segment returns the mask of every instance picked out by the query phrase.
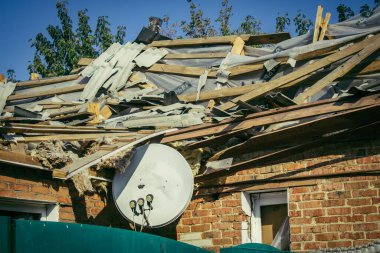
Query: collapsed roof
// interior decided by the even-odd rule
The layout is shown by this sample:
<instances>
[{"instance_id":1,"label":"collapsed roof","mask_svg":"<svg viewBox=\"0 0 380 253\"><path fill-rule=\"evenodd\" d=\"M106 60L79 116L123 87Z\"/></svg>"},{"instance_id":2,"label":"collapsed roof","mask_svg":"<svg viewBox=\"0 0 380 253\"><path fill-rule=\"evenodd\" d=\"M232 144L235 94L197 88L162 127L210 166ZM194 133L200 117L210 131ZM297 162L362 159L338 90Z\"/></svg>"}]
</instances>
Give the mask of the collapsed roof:
<instances>
[{"instance_id":1,"label":"collapsed roof","mask_svg":"<svg viewBox=\"0 0 380 253\"><path fill-rule=\"evenodd\" d=\"M358 16L343 22L327 26L327 22L317 24L315 29L302 36L291 38L288 33L253 35L235 35L219 37L154 41L147 45L139 43L114 44L96 59L81 59L79 63L83 67L72 75L0 85L0 120L2 137L0 148L0 162L8 163L38 169L53 170L53 177L65 180L85 175L84 183L75 185L80 192L93 190L90 179L107 181L106 175L102 177L90 171L91 167L125 169L135 147L148 142L166 143L178 149L190 163L197 183L202 183L268 162L278 161L283 157L360 133L365 133L377 137L380 124L380 100L379 96L380 80L379 48L380 12L378 8L371 17L365 18ZM251 155L258 151L266 151L260 155Z\"/></svg>"}]
</instances>

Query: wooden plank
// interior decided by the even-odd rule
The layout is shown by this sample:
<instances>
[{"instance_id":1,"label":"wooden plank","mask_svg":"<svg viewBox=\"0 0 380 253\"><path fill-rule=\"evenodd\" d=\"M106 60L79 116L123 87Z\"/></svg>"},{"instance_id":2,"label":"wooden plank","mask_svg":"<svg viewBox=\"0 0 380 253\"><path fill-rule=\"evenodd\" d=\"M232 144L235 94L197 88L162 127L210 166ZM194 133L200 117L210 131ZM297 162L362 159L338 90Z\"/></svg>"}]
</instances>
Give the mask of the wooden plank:
<instances>
[{"instance_id":1,"label":"wooden plank","mask_svg":"<svg viewBox=\"0 0 380 253\"><path fill-rule=\"evenodd\" d=\"M45 127L49 125L39 125L43 127L36 128L34 127L29 127L21 126L23 127L15 126L6 126L8 125L0 127L0 132L3 133L38 133L43 134L41 133L49 134L56 133L54 134L63 133L61 134L76 133L80 134L83 133L111 133L111 132L117 135L117 133L124 133L128 131L124 129L115 130L109 131L111 130L95 129L97 128L92 129L76 128L51 128Z\"/></svg>"},{"instance_id":2,"label":"wooden plank","mask_svg":"<svg viewBox=\"0 0 380 253\"><path fill-rule=\"evenodd\" d=\"M295 140L302 141L318 136L343 129L357 127L363 124L367 124L377 120L375 115L380 115L380 103L374 105L362 108L351 110L347 112L342 112L334 115L316 119L311 121L280 129L275 131L263 133L252 137L244 142L220 151L212 156L208 161L213 161L242 154L249 153L256 151L261 150L285 143L290 143Z\"/></svg>"},{"instance_id":3,"label":"wooden plank","mask_svg":"<svg viewBox=\"0 0 380 253\"><path fill-rule=\"evenodd\" d=\"M305 65L299 69L293 72L266 83L257 84L254 90L243 95L239 96L224 104L219 107L222 110L227 110L231 108L236 106L236 102L240 100L246 102L258 97L272 90L276 89L300 78L326 66L330 65L335 62L347 57L358 52L368 45L370 45L380 39L380 35L378 34L355 44L331 55L325 57L321 59L310 64ZM292 84L294 85L298 83Z\"/></svg>"},{"instance_id":4,"label":"wooden plank","mask_svg":"<svg viewBox=\"0 0 380 253\"><path fill-rule=\"evenodd\" d=\"M322 22L322 17L323 7L320 5L318 5L316 17L314 30L313 39L313 43L317 42L318 40L320 29Z\"/></svg>"},{"instance_id":5,"label":"wooden plank","mask_svg":"<svg viewBox=\"0 0 380 253\"><path fill-rule=\"evenodd\" d=\"M29 136L21 138L16 141L19 143L40 142L42 142L55 140L66 141L76 141L95 140L101 138L113 137L118 139L119 138L128 138L132 140L136 137L142 136L140 134L134 133L87 133L85 134L63 134L55 135L33 136ZM4 143L9 141L0 141L0 142Z\"/></svg>"},{"instance_id":6,"label":"wooden plank","mask_svg":"<svg viewBox=\"0 0 380 253\"><path fill-rule=\"evenodd\" d=\"M255 113L247 116L248 117L233 120L229 120L216 124L205 124L180 130L172 133L165 136L161 141L163 143L207 136L226 133L226 135L218 136L190 145L193 148L198 147L202 147L213 144L220 143L217 141L224 141L229 137L233 136L238 133L237 130L245 131L253 127L261 126L278 123L331 113L353 109L368 106L380 102L379 94L358 98L354 96L342 98L327 99L306 104L292 106Z\"/></svg>"},{"instance_id":7,"label":"wooden plank","mask_svg":"<svg viewBox=\"0 0 380 253\"><path fill-rule=\"evenodd\" d=\"M26 167L34 168L37 169L41 169L46 170L41 165L37 158L34 158L30 156L21 154L21 153L12 152L4 151L0 150L0 162L15 165Z\"/></svg>"},{"instance_id":8,"label":"wooden plank","mask_svg":"<svg viewBox=\"0 0 380 253\"><path fill-rule=\"evenodd\" d=\"M205 72L206 68L198 67L192 67L176 65L159 64L157 63L152 65L149 69L145 70L145 71L149 72L158 73L162 73L175 74L189 76L195 76L199 77L200 76ZM208 77L215 78L216 78L216 71L214 70L210 70L212 71L209 71Z\"/></svg>"},{"instance_id":9,"label":"wooden plank","mask_svg":"<svg viewBox=\"0 0 380 253\"><path fill-rule=\"evenodd\" d=\"M331 15L331 13L329 12L327 12L324 20L322 24L320 34L318 40L321 41L323 40L327 29L328 25Z\"/></svg>"},{"instance_id":10,"label":"wooden plank","mask_svg":"<svg viewBox=\"0 0 380 253\"><path fill-rule=\"evenodd\" d=\"M253 35L248 38L248 40L243 39L246 43L247 44L251 45L264 44L276 44L285 40L290 39L290 34L287 32L280 32L282 33L266 34Z\"/></svg>"},{"instance_id":11,"label":"wooden plank","mask_svg":"<svg viewBox=\"0 0 380 253\"><path fill-rule=\"evenodd\" d=\"M244 49L245 42L244 41L241 37L237 37L234 41L233 44L233 48L232 46L231 53L234 54L241 55L241 54Z\"/></svg>"},{"instance_id":12,"label":"wooden plank","mask_svg":"<svg viewBox=\"0 0 380 253\"><path fill-rule=\"evenodd\" d=\"M227 44L232 44L238 36L234 35L229 36L212 37L204 38L200 38L182 39L170 40L154 41L147 46L151 47L166 47L185 46L204 45ZM275 44L290 38L290 34L286 32L282 33L266 34L255 35L251 35L247 34L239 35L244 41L250 44Z\"/></svg>"},{"instance_id":13,"label":"wooden plank","mask_svg":"<svg viewBox=\"0 0 380 253\"><path fill-rule=\"evenodd\" d=\"M80 58L77 64L80 66L87 66L96 59L92 58L88 58L82 57L84 58Z\"/></svg>"},{"instance_id":14,"label":"wooden plank","mask_svg":"<svg viewBox=\"0 0 380 253\"><path fill-rule=\"evenodd\" d=\"M363 131L369 131L373 129L380 129L380 121L365 125L355 128L333 133L329 135L324 136L314 141L310 141L303 144L298 145L283 149L272 153L249 160L234 164L227 170L223 170L214 172L206 175L195 177L195 183L201 182L214 179L218 177L226 176L231 175L241 170L248 169L252 168L256 166L261 166L271 162L277 161L286 157L308 150L319 147L325 144L333 141L338 139L343 141L343 139L359 133Z\"/></svg>"},{"instance_id":15,"label":"wooden plank","mask_svg":"<svg viewBox=\"0 0 380 253\"><path fill-rule=\"evenodd\" d=\"M63 82L70 81L78 79L80 75L76 74L72 75L70 75L58 77L49 78L36 80L24 81L16 83L16 87L25 87L36 86L52 84Z\"/></svg>"},{"instance_id":16,"label":"wooden plank","mask_svg":"<svg viewBox=\"0 0 380 253\"><path fill-rule=\"evenodd\" d=\"M346 74L364 60L375 52L380 48L380 43L372 43L362 49L360 52L353 56L343 64L339 66L323 78L318 81L310 87L305 91L297 96L293 101L297 103L302 103L306 100L320 91L324 88L328 86L330 83ZM372 36L375 37L377 36Z\"/></svg>"},{"instance_id":17,"label":"wooden plank","mask_svg":"<svg viewBox=\"0 0 380 253\"><path fill-rule=\"evenodd\" d=\"M7 98L7 101L12 101L24 99L32 98L49 96L62 94L71 93L83 90L85 86L83 85L73 85L73 86L55 89L53 89L45 91L34 92L19 94L12 95Z\"/></svg>"},{"instance_id":18,"label":"wooden plank","mask_svg":"<svg viewBox=\"0 0 380 253\"><path fill-rule=\"evenodd\" d=\"M227 56L227 52L219 52L217 53L192 53L174 54L168 54L163 58L166 59L199 59L218 58L224 58Z\"/></svg>"},{"instance_id":19,"label":"wooden plank","mask_svg":"<svg viewBox=\"0 0 380 253\"><path fill-rule=\"evenodd\" d=\"M59 170L54 175L55 169L53 172L53 177L58 177L66 180L86 169L90 168L90 167L115 155L119 153L127 150L146 141L161 135L167 132L173 131L177 129L170 129L148 135L141 138L132 142L126 144L122 142L117 149L110 152L102 150L95 153L87 157L76 160L75 162ZM65 178L60 176L65 175Z\"/></svg>"}]
</instances>

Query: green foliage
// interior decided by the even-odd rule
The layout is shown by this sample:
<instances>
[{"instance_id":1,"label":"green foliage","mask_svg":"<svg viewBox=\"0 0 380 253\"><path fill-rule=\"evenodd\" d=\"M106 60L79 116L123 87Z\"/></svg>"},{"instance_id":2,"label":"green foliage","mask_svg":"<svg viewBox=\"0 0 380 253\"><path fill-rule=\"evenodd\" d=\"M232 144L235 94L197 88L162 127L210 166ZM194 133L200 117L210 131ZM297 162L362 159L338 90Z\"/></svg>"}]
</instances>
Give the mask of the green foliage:
<instances>
[{"instance_id":1,"label":"green foliage","mask_svg":"<svg viewBox=\"0 0 380 253\"><path fill-rule=\"evenodd\" d=\"M100 47L100 51L102 52L106 50L113 42L113 38L110 27L110 24L108 20L108 16L102 16L98 17L97 22L95 33L95 44Z\"/></svg>"},{"instance_id":2,"label":"green foliage","mask_svg":"<svg viewBox=\"0 0 380 253\"><path fill-rule=\"evenodd\" d=\"M170 17L167 15L165 15L162 20L163 20L163 24L161 34L167 37L174 39L178 36L177 35L179 24L178 22L170 23Z\"/></svg>"},{"instance_id":3,"label":"green foliage","mask_svg":"<svg viewBox=\"0 0 380 253\"><path fill-rule=\"evenodd\" d=\"M10 82L15 82L13 83L17 82L16 78L16 74L14 69L9 69L6 71L7 75L7 81Z\"/></svg>"},{"instance_id":4,"label":"green foliage","mask_svg":"<svg viewBox=\"0 0 380 253\"><path fill-rule=\"evenodd\" d=\"M88 9L83 9L85 10L80 10L78 13L78 27L76 31L77 32L76 36L78 41L78 47L77 51L79 55L91 58L98 56L96 51L93 47L94 43L95 43L94 38L92 35L92 30L90 25L89 24L89 18L87 14Z\"/></svg>"},{"instance_id":5,"label":"green foliage","mask_svg":"<svg viewBox=\"0 0 380 253\"><path fill-rule=\"evenodd\" d=\"M114 42L117 42L121 44L124 44L124 39L126 35L126 26L117 26L117 30L116 34L114 38Z\"/></svg>"},{"instance_id":6,"label":"green foliage","mask_svg":"<svg viewBox=\"0 0 380 253\"><path fill-rule=\"evenodd\" d=\"M276 32L284 32L286 28L286 26L289 26L290 24L290 19L287 12L286 13L282 15L279 12L278 15L276 18Z\"/></svg>"},{"instance_id":7,"label":"green foliage","mask_svg":"<svg viewBox=\"0 0 380 253\"><path fill-rule=\"evenodd\" d=\"M252 34L250 35L260 34L261 32L261 21L256 19L252 16L251 15L247 15L243 20L237 30L236 28L235 34Z\"/></svg>"},{"instance_id":8,"label":"green foliage","mask_svg":"<svg viewBox=\"0 0 380 253\"><path fill-rule=\"evenodd\" d=\"M351 17L353 17L355 15L352 9L349 7L343 4L339 4L336 9L338 13L338 21L341 22L350 18Z\"/></svg>"},{"instance_id":9,"label":"green foliage","mask_svg":"<svg viewBox=\"0 0 380 253\"><path fill-rule=\"evenodd\" d=\"M217 19L216 20L220 25L220 29L219 34L222 36L230 35L231 33L231 27L230 20L232 16L232 6L230 5L228 0L223 0L221 4L222 4L222 6L219 12L219 15Z\"/></svg>"},{"instance_id":10,"label":"green foliage","mask_svg":"<svg viewBox=\"0 0 380 253\"><path fill-rule=\"evenodd\" d=\"M309 29L313 26L313 23L311 19L307 19L305 14L301 13L299 9L297 12L297 14L293 19L294 24L296 28L296 32L298 35L302 35L307 33Z\"/></svg>"},{"instance_id":11,"label":"green foliage","mask_svg":"<svg viewBox=\"0 0 380 253\"><path fill-rule=\"evenodd\" d=\"M190 20L189 22L185 21L181 21L180 26L186 37L199 38L204 37L215 36L216 32L214 28L211 24L211 22L210 18L206 17L204 17L203 12L200 8L197 8L196 4L190 1Z\"/></svg>"},{"instance_id":12,"label":"green foliage","mask_svg":"<svg viewBox=\"0 0 380 253\"><path fill-rule=\"evenodd\" d=\"M101 52L108 48L114 41L120 42L124 42L126 26L118 26L117 31L115 36L111 35L110 24L105 16L98 17L95 35L92 34L92 30L89 24L89 18L87 14L87 9L78 12L78 24L75 33L73 30L73 22L69 15L67 5L67 1L56 1L57 16L60 22L59 26L48 25L46 30L49 38L42 33L38 33L31 41L31 45L35 50L33 61L28 66L29 72L39 73L42 77L49 76L56 76L69 74L71 70L75 68L78 61L81 57L96 57Z\"/></svg>"}]
</instances>

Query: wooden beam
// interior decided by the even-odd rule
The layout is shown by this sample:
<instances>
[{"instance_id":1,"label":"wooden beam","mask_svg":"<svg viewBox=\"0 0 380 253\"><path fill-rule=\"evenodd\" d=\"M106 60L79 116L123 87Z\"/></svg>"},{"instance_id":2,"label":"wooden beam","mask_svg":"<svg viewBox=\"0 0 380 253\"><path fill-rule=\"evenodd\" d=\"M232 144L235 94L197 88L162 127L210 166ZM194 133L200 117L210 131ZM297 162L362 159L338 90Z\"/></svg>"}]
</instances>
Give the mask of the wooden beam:
<instances>
[{"instance_id":1,"label":"wooden beam","mask_svg":"<svg viewBox=\"0 0 380 253\"><path fill-rule=\"evenodd\" d=\"M81 91L84 89L85 85L73 85L73 86L55 89L53 89L45 91L34 92L19 94L12 95L7 98L7 101L13 101L17 100L26 99L32 98L49 96L62 94L71 93L79 91Z\"/></svg>"},{"instance_id":2,"label":"wooden beam","mask_svg":"<svg viewBox=\"0 0 380 253\"><path fill-rule=\"evenodd\" d=\"M151 134L129 143L122 143L118 144L118 149L111 151L107 151L101 150L87 157L76 160L75 162L61 169L53 171L53 177L62 179L66 180L86 169L87 169L96 164L122 152L132 148L135 146L153 138L161 135L167 132L173 131L176 129L170 129Z\"/></svg>"},{"instance_id":3,"label":"wooden beam","mask_svg":"<svg viewBox=\"0 0 380 253\"><path fill-rule=\"evenodd\" d=\"M203 45L226 44L233 44L234 40L239 36L233 35L229 36L212 37L204 38L198 38L184 39L168 40L154 41L147 46L151 47L165 47L186 46ZM285 32L283 33L252 35L247 34L239 35L244 41L250 44L271 44L278 43L282 41L290 38L290 34Z\"/></svg>"},{"instance_id":4,"label":"wooden beam","mask_svg":"<svg viewBox=\"0 0 380 253\"><path fill-rule=\"evenodd\" d=\"M78 79L80 75L76 74L72 75L70 75L58 77L49 78L36 80L24 81L16 83L16 87L25 87L36 86L52 84L63 82L70 81Z\"/></svg>"},{"instance_id":5,"label":"wooden beam","mask_svg":"<svg viewBox=\"0 0 380 253\"><path fill-rule=\"evenodd\" d=\"M80 66L87 66L96 59L92 58L88 58L82 57L84 58L80 58L77 64Z\"/></svg>"},{"instance_id":6,"label":"wooden beam","mask_svg":"<svg viewBox=\"0 0 380 253\"><path fill-rule=\"evenodd\" d=\"M30 156L21 154L21 153L12 152L4 151L0 150L0 162L19 166L27 167L46 170L46 168L43 168L41 164L38 160L37 158L34 158Z\"/></svg>"},{"instance_id":7,"label":"wooden beam","mask_svg":"<svg viewBox=\"0 0 380 253\"><path fill-rule=\"evenodd\" d=\"M224 104L218 107L222 110L227 110L231 108L236 106L236 102L240 100L246 102L258 97L272 90L276 89L300 78L326 66L330 65L335 62L347 57L358 52L369 45L373 44L377 44L376 41L380 39L380 35L378 34L355 44L331 55L325 57L321 59L310 64L305 65L299 69L291 73L287 74L267 83L257 84L254 90L243 95L239 96ZM298 84L294 83L293 85Z\"/></svg>"},{"instance_id":8,"label":"wooden beam","mask_svg":"<svg viewBox=\"0 0 380 253\"><path fill-rule=\"evenodd\" d=\"M316 17L315 22L314 32L313 37L313 43L317 42L318 40L320 29L322 23L322 19L323 7L320 5L318 5Z\"/></svg>"},{"instance_id":9,"label":"wooden beam","mask_svg":"<svg viewBox=\"0 0 380 253\"><path fill-rule=\"evenodd\" d=\"M148 72L161 73L175 74L189 76L195 76L199 77L200 76L205 72L206 68L198 67L192 67L176 65L159 64L157 63L152 65L148 70L144 70ZM216 71L212 69L209 73L208 77L216 78Z\"/></svg>"},{"instance_id":10,"label":"wooden beam","mask_svg":"<svg viewBox=\"0 0 380 253\"><path fill-rule=\"evenodd\" d=\"M228 55L227 54L226 52L220 52L216 53L192 53L174 54L168 54L164 56L164 59L198 59L217 58L224 58Z\"/></svg>"},{"instance_id":11,"label":"wooden beam","mask_svg":"<svg viewBox=\"0 0 380 253\"><path fill-rule=\"evenodd\" d=\"M331 13L329 12L327 12L324 20L322 24L320 34L318 40L321 41L323 40L327 29L328 25L331 15Z\"/></svg>"},{"instance_id":12,"label":"wooden beam","mask_svg":"<svg viewBox=\"0 0 380 253\"><path fill-rule=\"evenodd\" d=\"M244 41L241 37L237 37L234 41L233 44L233 48L232 46L231 53L234 54L241 55L241 54L244 49L245 42Z\"/></svg>"},{"instance_id":13,"label":"wooden beam","mask_svg":"<svg viewBox=\"0 0 380 253\"><path fill-rule=\"evenodd\" d=\"M256 166L260 166L277 161L286 157L308 150L319 147L325 144L335 140L338 138L341 140L364 131L369 131L373 129L378 130L380 127L380 121L355 128L333 133L329 135L324 136L314 141L310 141L305 143L287 148L262 156L249 160L234 164L227 170L223 170L214 172L206 175L202 175L195 178L195 183L212 180L218 177L226 176L231 175L241 170L248 169L252 168Z\"/></svg>"},{"instance_id":14,"label":"wooden beam","mask_svg":"<svg viewBox=\"0 0 380 253\"><path fill-rule=\"evenodd\" d=\"M232 120L226 120L220 123L214 124L207 124L186 128L166 135L160 142L164 143L201 137L226 133L226 135L237 134L237 130L245 131L253 127L261 126L294 120L331 113L353 109L368 106L380 102L379 94L359 98L354 96L342 98L327 99L305 104L297 105L255 113L247 116L244 118L239 118ZM216 136L200 142L189 145L194 148L209 145L219 140L225 141L228 136Z\"/></svg>"},{"instance_id":15,"label":"wooden beam","mask_svg":"<svg viewBox=\"0 0 380 253\"><path fill-rule=\"evenodd\" d=\"M363 48L360 52L353 56L343 64L339 66L323 78L318 81L310 87L305 91L297 96L293 101L297 103L302 103L329 85L330 83L346 74L364 60L375 52L380 48L380 43L372 43ZM372 36L375 37L377 36Z\"/></svg>"},{"instance_id":16,"label":"wooden beam","mask_svg":"<svg viewBox=\"0 0 380 253\"><path fill-rule=\"evenodd\" d=\"M220 151L212 156L208 161L213 161L246 153L250 153L279 145L296 141L302 141L346 128L353 128L365 124L371 123L376 120L376 115L380 115L380 103L379 103L372 106L351 110L347 112L342 112L334 115L316 119L314 120L292 126L269 132L259 134L242 143L230 147Z\"/></svg>"}]
</instances>

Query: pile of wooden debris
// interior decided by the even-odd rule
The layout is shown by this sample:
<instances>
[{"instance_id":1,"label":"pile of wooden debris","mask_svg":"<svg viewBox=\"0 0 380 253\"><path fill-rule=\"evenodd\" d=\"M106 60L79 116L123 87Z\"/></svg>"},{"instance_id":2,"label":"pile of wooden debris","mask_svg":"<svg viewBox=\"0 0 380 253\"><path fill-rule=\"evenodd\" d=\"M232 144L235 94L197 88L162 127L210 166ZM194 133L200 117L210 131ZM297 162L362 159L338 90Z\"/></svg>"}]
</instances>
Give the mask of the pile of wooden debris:
<instances>
[{"instance_id":1,"label":"pile of wooden debris","mask_svg":"<svg viewBox=\"0 0 380 253\"><path fill-rule=\"evenodd\" d=\"M198 194L209 194L201 189L209 181L269 162L278 161L286 156L346 138L378 135L380 123L380 99L378 91L380 86L379 40L380 20L378 12L366 19L358 18L328 26L329 14L323 21L319 13L314 31L302 36L290 39L289 33L249 35L155 41L147 45L136 43L114 44L96 59L81 59L79 63L82 68L72 75L0 85L0 121L1 127L0 162L38 169L53 170L52 177L66 180L91 169L90 174L94 180L110 180L94 172L108 167L126 167L135 147L148 142L169 143L180 150L192 165L196 182L201 183Z\"/></svg>"}]
</instances>

